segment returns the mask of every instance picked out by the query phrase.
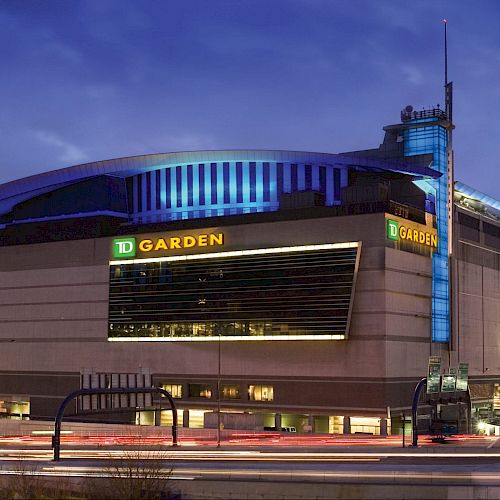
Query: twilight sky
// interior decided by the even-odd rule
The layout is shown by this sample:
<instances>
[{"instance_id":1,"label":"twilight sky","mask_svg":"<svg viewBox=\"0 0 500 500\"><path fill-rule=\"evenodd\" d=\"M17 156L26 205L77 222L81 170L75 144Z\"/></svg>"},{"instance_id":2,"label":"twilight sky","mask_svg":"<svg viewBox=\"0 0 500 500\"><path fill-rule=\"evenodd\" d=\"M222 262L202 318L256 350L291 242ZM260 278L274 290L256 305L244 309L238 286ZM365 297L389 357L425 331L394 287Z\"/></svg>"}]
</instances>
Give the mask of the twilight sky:
<instances>
[{"instance_id":1,"label":"twilight sky","mask_svg":"<svg viewBox=\"0 0 500 500\"><path fill-rule=\"evenodd\" d=\"M500 1L494 0L227 0L0 0L0 183L36 173L85 162L150 153L202 149L283 149L336 152L377 147L383 137L382 126L399 122L399 111L408 103L419 109L443 103L443 17L448 19L449 49L449 78L454 81L456 178L500 200Z\"/></svg>"}]
</instances>

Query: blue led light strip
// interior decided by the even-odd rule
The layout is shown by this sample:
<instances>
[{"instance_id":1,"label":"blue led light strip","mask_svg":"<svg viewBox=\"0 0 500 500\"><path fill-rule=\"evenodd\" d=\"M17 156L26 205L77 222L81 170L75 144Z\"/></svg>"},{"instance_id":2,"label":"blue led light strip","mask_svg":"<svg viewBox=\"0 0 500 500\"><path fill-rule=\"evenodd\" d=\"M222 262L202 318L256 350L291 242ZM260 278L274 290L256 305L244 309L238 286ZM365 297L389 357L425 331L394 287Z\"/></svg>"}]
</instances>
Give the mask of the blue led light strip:
<instances>
[{"instance_id":1,"label":"blue led light strip","mask_svg":"<svg viewBox=\"0 0 500 500\"><path fill-rule=\"evenodd\" d=\"M448 222L448 193L447 150L447 130L442 126L437 124L432 126L406 129L404 133L404 156L412 156L424 154L433 154L433 160L432 167L443 175L432 181L435 187L435 204L437 224L438 242L437 251L433 254L432 267L432 342L448 342L450 331L449 271L448 238L449 233ZM409 121L409 125L415 122ZM417 122L422 123L423 119Z\"/></svg>"},{"instance_id":2,"label":"blue led light strip","mask_svg":"<svg viewBox=\"0 0 500 500\"><path fill-rule=\"evenodd\" d=\"M173 165L160 169L160 193L151 188L150 195L156 197L148 204L146 189L146 172L133 177L133 218L139 222L178 220L182 219L274 211L279 210L279 194L313 189L324 193L327 207L340 203L340 187L347 185L347 167L316 164L237 161L233 162L213 162L201 164ZM156 203L156 198L160 199L160 208Z\"/></svg>"}]
</instances>

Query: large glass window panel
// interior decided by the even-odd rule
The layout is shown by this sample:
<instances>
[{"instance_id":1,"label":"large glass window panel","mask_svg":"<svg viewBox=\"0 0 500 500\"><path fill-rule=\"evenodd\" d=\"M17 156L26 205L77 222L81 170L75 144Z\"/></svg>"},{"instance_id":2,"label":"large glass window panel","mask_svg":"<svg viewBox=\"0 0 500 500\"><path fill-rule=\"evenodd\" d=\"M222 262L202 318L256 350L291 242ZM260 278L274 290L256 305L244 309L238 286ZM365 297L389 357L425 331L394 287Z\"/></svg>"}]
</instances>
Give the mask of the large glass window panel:
<instances>
[{"instance_id":1,"label":"large glass window panel","mask_svg":"<svg viewBox=\"0 0 500 500\"><path fill-rule=\"evenodd\" d=\"M223 337L252 338L275 336L335 336L343 339L348 329L354 280L357 262L358 246L341 248L275 253L261 253L244 255L219 253L210 259L125 263L110 266L109 337L141 337L202 339Z\"/></svg>"}]
</instances>

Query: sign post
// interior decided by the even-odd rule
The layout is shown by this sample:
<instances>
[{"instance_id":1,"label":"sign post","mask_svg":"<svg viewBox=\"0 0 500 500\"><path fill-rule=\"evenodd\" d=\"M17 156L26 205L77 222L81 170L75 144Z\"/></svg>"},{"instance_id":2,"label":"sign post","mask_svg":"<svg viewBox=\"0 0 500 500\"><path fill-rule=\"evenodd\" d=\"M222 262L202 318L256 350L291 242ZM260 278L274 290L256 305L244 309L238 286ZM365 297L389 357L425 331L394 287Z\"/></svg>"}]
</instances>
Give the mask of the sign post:
<instances>
[{"instance_id":1,"label":"sign post","mask_svg":"<svg viewBox=\"0 0 500 500\"><path fill-rule=\"evenodd\" d=\"M458 370L456 385L456 391L467 391L468 387L468 375L469 367L468 363L459 363Z\"/></svg>"},{"instance_id":2,"label":"sign post","mask_svg":"<svg viewBox=\"0 0 500 500\"><path fill-rule=\"evenodd\" d=\"M427 394L435 394L440 392L441 372L441 358L438 356L430 356L429 359L427 379Z\"/></svg>"},{"instance_id":3,"label":"sign post","mask_svg":"<svg viewBox=\"0 0 500 500\"><path fill-rule=\"evenodd\" d=\"M456 388L457 374L457 369L455 368L450 367L447 374L444 374L442 378L441 391L442 392L455 392Z\"/></svg>"}]
</instances>

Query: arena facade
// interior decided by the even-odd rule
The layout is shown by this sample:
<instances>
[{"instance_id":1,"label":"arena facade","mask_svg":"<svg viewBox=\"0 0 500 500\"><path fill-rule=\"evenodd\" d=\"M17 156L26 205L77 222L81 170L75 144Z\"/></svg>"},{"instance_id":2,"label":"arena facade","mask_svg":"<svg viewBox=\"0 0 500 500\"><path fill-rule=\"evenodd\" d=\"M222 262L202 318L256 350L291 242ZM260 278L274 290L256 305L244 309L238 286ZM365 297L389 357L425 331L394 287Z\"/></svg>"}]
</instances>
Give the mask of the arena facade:
<instances>
[{"instance_id":1,"label":"arena facade","mask_svg":"<svg viewBox=\"0 0 500 500\"><path fill-rule=\"evenodd\" d=\"M261 150L201 151L144 155L89 163L52 171L0 185L0 339L2 343L0 377L1 413L7 418L51 419L65 395L81 387L140 387L152 384L167 388L175 398L185 427L214 427L218 408L226 428L293 428L299 431L399 433L402 411L408 412L415 384L427 374L429 356L441 356L443 370L468 362L470 390L476 416L495 418L500 405L500 202L454 180L450 166L450 120L440 108L416 112L407 106L397 124L384 127L383 143L377 148L339 154ZM168 425L171 417L154 398L129 396L116 401L100 398L79 401L73 408L82 418Z\"/></svg>"}]
</instances>

